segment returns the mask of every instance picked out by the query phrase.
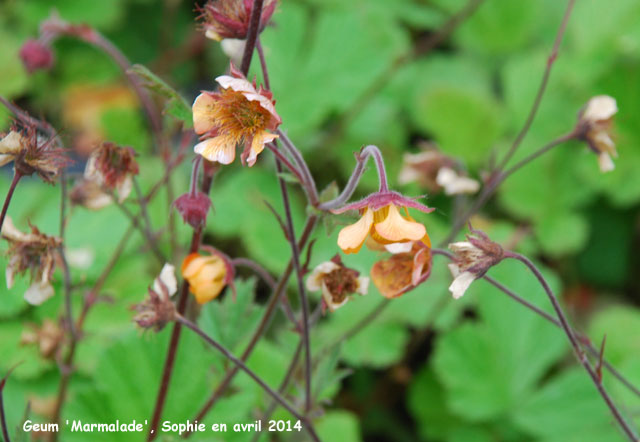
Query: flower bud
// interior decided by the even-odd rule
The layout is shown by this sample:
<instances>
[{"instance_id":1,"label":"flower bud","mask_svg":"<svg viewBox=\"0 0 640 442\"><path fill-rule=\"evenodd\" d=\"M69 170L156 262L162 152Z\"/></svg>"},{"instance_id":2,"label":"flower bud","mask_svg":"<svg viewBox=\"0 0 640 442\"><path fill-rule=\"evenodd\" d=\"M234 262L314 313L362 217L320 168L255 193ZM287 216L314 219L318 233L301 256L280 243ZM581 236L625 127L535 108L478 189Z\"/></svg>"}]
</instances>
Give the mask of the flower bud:
<instances>
[{"instance_id":1,"label":"flower bud","mask_svg":"<svg viewBox=\"0 0 640 442\"><path fill-rule=\"evenodd\" d=\"M28 39L23 45L20 50L19 55L28 73L32 73L41 69L46 70L51 68L54 63L54 56L51 48L40 41L33 39Z\"/></svg>"},{"instance_id":2,"label":"flower bud","mask_svg":"<svg viewBox=\"0 0 640 442\"><path fill-rule=\"evenodd\" d=\"M253 1L249 0L209 0L201 10L200 18L207 38L218 41L229 38L238 39L245 39L250 25L251 12ZM275 10L277 4L277 0L264 0L260 22L260 32L267 25Z\"/></svg>"},{"instance_id":3,"label":"flower bud","mask_svg":"<svg viewBox=\"0 0 640 442\"><path fill-rule=\"evenodd\" d=\"M208 213L212 204L210 198L205 194L201 192L188 192L176 199L173 204L183 218L184 222L189 224L195 229L204 224Z\"/></svg>"},{"instance_id":4,"label":"flower bud","mask_svg":"<svg viewBox=\"0 0 640 442\"><path fill-rule=\"evenodd\" d=\"M189 284L190 291L194 294L196 300L199 304L203 304L216 298L220 294L224 287L232 281L233 275L233 270L230 264L224 258L221 254L215 254L206 256L196 253L192 253L185 258L182 265L182 274Z\"/></svg>"}]
</instances>

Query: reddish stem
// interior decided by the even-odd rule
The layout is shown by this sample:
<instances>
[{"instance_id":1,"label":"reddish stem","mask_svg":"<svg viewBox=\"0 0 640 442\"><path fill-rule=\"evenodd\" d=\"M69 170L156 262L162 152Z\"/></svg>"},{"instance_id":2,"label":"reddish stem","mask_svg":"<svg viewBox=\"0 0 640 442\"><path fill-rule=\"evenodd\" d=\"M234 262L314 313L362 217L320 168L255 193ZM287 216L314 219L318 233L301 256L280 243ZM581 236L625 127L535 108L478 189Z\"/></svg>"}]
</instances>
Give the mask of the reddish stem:
<instances>
[{"instance_id":1,"label":"reddish stem","mask_svg":"<svg viewBox=\"0 0 640 442\"><path fill-rule=\"evenodd\" d=\"M15 171L13 178L6 197L4 202L0 216L0 233L2 230L3 224L7 213L8 207L18 183L22 176L18 171Z\"/></svg>"}]
</instances>

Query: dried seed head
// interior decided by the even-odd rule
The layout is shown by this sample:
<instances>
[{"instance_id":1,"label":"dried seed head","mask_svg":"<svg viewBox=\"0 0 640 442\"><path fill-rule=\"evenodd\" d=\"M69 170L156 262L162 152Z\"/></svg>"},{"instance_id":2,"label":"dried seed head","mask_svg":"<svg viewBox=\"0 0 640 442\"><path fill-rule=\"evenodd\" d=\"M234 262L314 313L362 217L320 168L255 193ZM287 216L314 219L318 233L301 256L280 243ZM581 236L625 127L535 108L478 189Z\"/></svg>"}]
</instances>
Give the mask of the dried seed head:
<instances>
[{"instance_id":1,"label":"dried seed head","mask_svg":"<svg viewBox=\"0 0 640 442\"><path fill-rule=\"evenodd\" d=\"M64 155L65 151L54 147L56 139L44 137L38 133L36 126L32 124L25 124L21 130L15 123L10 132L4 135L0 135L0 166L13 161L16 172L24 176L29 176L35 173L48 183L52 183L63 167L70 163L69 159Z\"/></svg>"},{"instance_id":2,"label":"dried seed head","mask_svg":"<svg viewBox=\"0 0 640 442\"><path fill-rule=\"evenodd\" d=\"M139 168L135 158L135 151L129 147L122 147L110 142L104 142L96 149L92 153L87 162L84 175L85 179L95 181L98 185L107 189L117 191L120 202L124 201L130 193L132 188L132 177L138 174Z\"/></svg>"},{"instance_id":3,"label":"dried seed head","mask_svg":"<svg viewBox=\"0 0 640 442\"><path fill-rule=\"evenodd\" d=\"M9 262L6 269L6 280L8 289L13 286L15 275L29 273L32 284L25 293L24 297L27 302L38 305L55 294L51 281L56 261L58 257L58 248L61 244L61 239L43 234L36 227L31 225L31 232L26 234L18 230L14 225L10 217L6 217L2 229L2 237L9 242L10 246L6 253L9 258Z\"/></svg>"},{"instance_id":4,"label":"dried seed head","mask_svg":"<svg viewBox=\"0 0 640 442\"><path fill-rule=\"evenodd\" d=\"M199 9L201 25L205 32L206 37L218 41L228 38L237 39L246 39L247 33L249 28L251 12L253 0L209 0L204 7ZM260 31L268 24L277 4L277 0L265 0L263 4L262 13L260 23L261 24Z\"/></svg>"},{"instance_id":5,"label":"dried seed head","mask_svg":"<svg viewBox=\"0 0 640 442\"><path fill-rule=\"evenodd\" d=\"M332 312L346 304L350 298L349 295L358 294L365 295L368 290L369 278L360 276L359 272L353 269L344 266L339 256L337 255L330 261L324 262L318 265L312 272L307 279L306 284L307 289L311 291L316 291L321 290L324 303Z\"/></svg>"},{"instance_id":6,"label":"dried seed head","mask_svg":"<svg viewBox=\"0 0 640 442\"><path fill-rule=\"evenodd\" d=\"M176 308L171 298L177 291L177 282L175 274L175 267L167 262L163 267L158 277L154 280L153 287L148 289L148 298L131 308L138 313L133 319L141 328L153 328L156 332L163 329L167 324L175 319Z\"/></svg>"}]
</instances>

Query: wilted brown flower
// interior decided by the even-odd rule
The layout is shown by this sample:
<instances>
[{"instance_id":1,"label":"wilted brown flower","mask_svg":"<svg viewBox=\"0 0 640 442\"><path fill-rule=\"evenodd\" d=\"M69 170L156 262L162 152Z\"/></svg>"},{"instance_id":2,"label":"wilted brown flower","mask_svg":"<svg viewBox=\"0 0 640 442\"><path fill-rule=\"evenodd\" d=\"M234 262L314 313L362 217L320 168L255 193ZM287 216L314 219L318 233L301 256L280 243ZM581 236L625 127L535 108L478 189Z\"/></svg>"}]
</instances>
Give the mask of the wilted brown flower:
<instances>
[{"instance_id":1,"label":"wilted brown flower","mask_svg":"<svg viewBox=\"0 0 640 442\"><path fill-rule=\"evenodd\" d=\"M390 258L376 262L372 268L371 273L371 277L374 284L378 289L382 295L388 298L394 298L400 296L426 280L430 276L432 262L430 248L419 240L410 244L410 249L407 251L402 251L393 254Z\"/></svg>"},{"instance_id":2,"label":"wilted brown flower","mask_svg":"<svg viewBox=\"0 0 640 442\"><path fill-rule=\"evenodd\" d=\"M153 287L148 289L148 297L142 303L135 305L132 309L138 313L133 319L141 328L152 328L156 331L162 330L166 324L173 320L175 316L175 305L170 299L177 291L177 282L175 274L175 267L167 262L163 267L158 277L154 280Z\"/></svg>"},{"instance_id":3,"label":"wilted brown flower","mask_svg":"<svg viewBox=\"0 0 640 442\"><path fill-rule=\"evenodd\" d=\"M311 291L316 291L321 290L324 303L329 309L332 312L346 304L350 298L349 295L357 293L363 295L367 294L369 282L369 278L360 276L358 271L345 267L337 254L331 261L324 262L318 265L312 272L307 279L306 284L307 289Z\"/></svg>"},{"instance_id":4,"label":"wilted brown flower","mask_svg":"<svg viewBox=\"0 0 640 442\"><path fill-rule=\"evenodd\" d=\"M74 205L80 205L92 210L99 210L113 203L113 199L110 195L103 191L102 187L95 180L79 179L74 185L69 195L71 203Z\"/></svg>"},{"instance_id":5,"label":"wilted brown flower","mask_svg":"<svg viewBox=\"0 0 640 442\"><path fill-rule=\"evenodd\" d=\"M579 120L577 130L579 139L586 141L592 151L598 155L599 168L603 172L612 171L615 167L611 157L617 157L618 155L613 141L611 138L611 128L613 121L613 117L618 111L616 100L609 96L602 95L591 98L579 114Z\"/></svg>"},{"instance_id":6,"label":"wilted brown flower","mask_svg":"<svg viewBox=\"0 0 640 442\"><path fill-rule=\"evenodd\" d=\"M210 0L200 10L201 14L199 18L204 29L206 37L218 41L228 38L239 39L245 39L249 28L251 12L253 0ZM264 0L260 22L260 31L262 31L269 21L275 10L277 4L277 0Z\"/></svg>"},{"instance_id":7,"label":"wilted brown flower","mask_svg":"<svg viewBox=\"0 0 640 442\"><path fill-rule=\"evenodd\" d=\"M504 250L500 245L490 240L486 234L478 230L471 230L472 235L467 235L467 241L456 242L449 245L449 249L453 251L455 255L454 262L448 265L454 279L449 289L455 299L462 297L472 282L476 279L481 277L493 266L500 262L504 256Z\"/></svg>"},{"instance_id":8,"label":"wilted brown flower","mask_svg":"<svg viewBox=\"0 0 640 442\"><path fill-rule=\"evenodd\" d=\"M104 142L98 148L94 150L88 160L84 175L85 179L95 181L98 185L110 190L116 190L118 193L118 198L120 202L124 201L130 193L132 188L132 177L138 174L139 170L138 165L135 159L135 151L129 147L122 147L110 142Z\"/></svg>"},{"instance_id":9,"label":"wilted brown flower","mask_svg":"<svg viewBox=\"0 0 640 442\"><path fill-rule=\"evenodd\" d=\"M46 138L38 134L37 128L33 125L27 125L21 130L14 126L8 134L0 137L0 167L12 161L16 172L24 176L29 176L35 173L41 177L45 182L52 183L62 169L70 160L63 155L65 150L54 148L55 138Z\"/></svg>"},{"instance_id":10,"label":"wilted brown flower","mask_svg":"<svg viewBox=\"0 0 640 442\"><path fill-rule=\"evenodd\" d=\"M20 341L22 345L37 345L41 356L46 359L55 359L58 350L64 338L64 332L58 323L49 319L45 319L41 326L32 325L31 330L23 331Z\"/></svg>"},{"instance_id":11,"label":"wilted brown flower","mask_svg":"<svg viewBox=\"0 0 640 442\"><path fill-rule=\"evenodd\" d=\"M58 253L57 249L61 244L61 239L43 234L35 226L31 226L31 232L26 234L18 230L14 225L10 217L6 217L2 229L2 237L8 241L10 246L7 252L9 260L6 270L6 282L9 289L14 285L14 275L30 272L32 284L24 294L24 299L31 304L38 305L54 295L54 291L51 281Z\"/></svg>"},{"instance_id":12,"label":"wilted brown flower","mask_svg":"<svg viewBox=\"0 0 640 442\"><path fill-rule=\"evenodd\" d=\"M200 135L202 141L194 147L194 151L210 161L228 164L234 162L236 146L241 143L245 145L240 159L251 167L255 163L258 155L264 148L265 144L276 139L278 135L268 132L275 130L282 122L274 107L275 102L271 93L251 83L231 64L231 76L225 75L215 78L221 87L220 93L203 91L195 100L193 106L194 131Z\"/></svg>"}]
</instances>

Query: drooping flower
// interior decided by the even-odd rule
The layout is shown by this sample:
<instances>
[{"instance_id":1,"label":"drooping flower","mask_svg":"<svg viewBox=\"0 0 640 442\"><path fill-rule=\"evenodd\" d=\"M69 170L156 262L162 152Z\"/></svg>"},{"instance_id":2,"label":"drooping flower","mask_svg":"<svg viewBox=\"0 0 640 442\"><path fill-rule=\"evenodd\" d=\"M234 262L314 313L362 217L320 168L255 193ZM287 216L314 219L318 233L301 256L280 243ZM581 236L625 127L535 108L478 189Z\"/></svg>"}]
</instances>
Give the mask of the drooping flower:
<instances>
[{"instance_id":1,"label":"drooping flower","mask_svg":"<svg viewBox=\"0 0 640 442\"><path fill-rule=\"evenodd\" d=\"M54 138L46 138L38 134L37 128L33 125L29 125L20 130L16 126L7 134L0 137L0 167L13 161L16 172L24 176L29 176L35 173L48 183L52 183L62 168L71 161L64 157L64 150L54 148Z\"/></svg>"},{"instance_id":2,"label":"drooping flower","mask_svg":"<svg viewBox=\"0 0 640 442\"><path fill-rule=\"evenodd\" d=\"M225 75L215 78L222 89L218 92L203 91L195 100L193 106L194 131L201 136L201 142L194 147L194 151L210 161L229 164L235 159L235 152L237 144L245 144L241 156L242 162L252 166L265 145L279 136L268 131L274 131L282 122L274 107L275 103L271 93L262 88L256 89L255 81L251 83L231 64L231 75Z\"/></svg>"},{"instance_id":3,"label":"drooping flower","mask_svg":"<svg viewBox=\"0 0 640 442\"><path fill-rule=\"evenodd\" d=\"M221 254L201 255L198 253L192 253L184 259L182 266L182 274L189 284L189 289L195 296L196 300L199 304L203 304L217 298L225 286L232 283L233 279L233 269L225 258Z\"/></svg>"},{"instance_id":4,"label":"drooping flower","mask_svg":"<svg viewBox=\"0 0 640 442\"><path fill-rule=\"evenodd\" d=\"M255 3L251 0L209 0L201 10L200 20L205 31L206 37L217 41L228 38L237 39L245 39L249 28L252 5ZM275 10L277 4L277 0L264 0L260 23L260 33L268 23Z\"/></svg>"},{"instance_id":5,"label":"drooping flower","mask_svg":"<svg viewBox=\"0 0 640 442\"><path fill-rule=\"evenodd\" d=\"M449 245L449 249L453 251L455 256L453 263L448 265L454 279L449 289L455 299L461 298L474 280L480 278L493 266L500 262L504 256L504 250L500 245L490 240L487 235L480 231L476 230L472 230L472 235L467 235L467 241L456 242Z\"/></svg>"},{"instance_id":6,"label":"drooping flower","mask_svg":"<svg viewBox=\"0 0 640 442\"><path fill-rule=\"evenodd\" d=\"M70 200L73 205L79 205L91 210L99 210L113 203L113 198L103 190L101 186L94 180L82 179L76 181L69 194Z\"/></svg>"},{"instance_id":7,"label":"drooping flower","mask_svg":"<svg viewBox=\"0 0 640 442\"><path fill-rule=\"evenodd\" d=\"M358 252L365 241L369 236L376 244L385 245L415 241L421 241L430 248L431 243L425 227L409 216L407 208L414 208L426 213L434 210L396 192L390 191L382 191L373 194L356 203L349 204L337 210L332 210L333 213L342 213L349 210L359 210L361 217L359 221L342 229L339 233L338 240L339 247L347 254ZM404 211L404 216L400 211Z\"/></svg>"},{"instance_id":8,"label":"drooping flower","mask_svg":"<svg viewBox=\"0 0 640 442\"><path fill-rule=\"evenodd\" d=\"M311 273L306 281L306 286L309 291L321 291L324 304L332 312L346 304L351 299L349 295L356 294L366 295L368 290L369 278L360 276L358 271L345 267L337 254L332 260L319 264Z\"/></svg>"},{"instance_id":9,"label":"drooping flower","mask_svg":"<svg viewBox=\"0 0 640 442\"><path fill-rule=\"evenodd\" d=\"M430 276L432 259L430 248L420 241L409 243L409 250L403 247L390 250L393 254L390 258L376 262L372 268L371 273L371 277L374 284L385 298L394 298L399 296L414 288L423 282Z\"/></svg>"},{"instance_id":10,"label":"drooping flower","mask_svg":"<svg viewBox=\"0 0 640 442\"><path fill-rule=\"evenodd\" d=\"M35 226L31 226L31 233L23 233L15 227L10 217L7 216L2 227L2 237L8 241L10 246L7 252L9 262L6 268L6 278L7 288L11 289L14 283L15 274L24 274L29 271L32 283L24 295L24 299L31 304L39 305L54 295L54 290L51 281L58 253L57 249L61 244L61 239L43 234Z\"/></svg>"},{"instance_id":11,"label":"drooping flower","mask_svg":"<svg viewBox=\"0 0 640 442\"><path fill-rule=\"evenodd\" d=\"M613 121L613 117L618 111L616 100L612 97L605 95L600 95L590 99L580 113L577 129L578 137L587 143L591 150L598 155L598 161L601 172L607 172L613 170L615 166L611 157L617 157L618 155L613 141L611 137L611 129Z\"/></svg>"},{"instance_id":12,"label":"drooping flower","mask_svg":"<svg viewBox=\"0 0 640 442\"><path fill-rule=\"evenodd\" d=\"M121 203L126 199L132 190L133 176L137 175L139 171L138 165L135 159L135 151L129 147L122 147L110 142L104 142L91 154L87 162L84 174L84 179L93 181L101 187L118 192L118 199Z\"/></svg>"},{"instance_id":13,"label":"drooping flower","mask_svg":"<svg viewBox=\"0 0 640 442\"><path fill-rule=\"evenodd\" d=\"M149 297L137 305L133 306L133 310L139 313L133 319L141 328L153 328L158 332L169 322L175 318L175 305L170 299L177 291L177 280L175 274L175 267L169 263L165 263L158 277L154 278L153 287L148 289L148 293Z\"/></svg>"},{"instance_id":14,"label":"drooping flower","mask_svg":"<svg viewBox=\"0 0 640 442\"><path fill-rule=\"evenodd\" d=\"M438 172L436 179L437 184L443 188L446 195L469 194L475 193L479 190L480 186L479 182L468 177L459 174L453 169L446 167L442 167Z\"/></svg>"}]
</instances>

